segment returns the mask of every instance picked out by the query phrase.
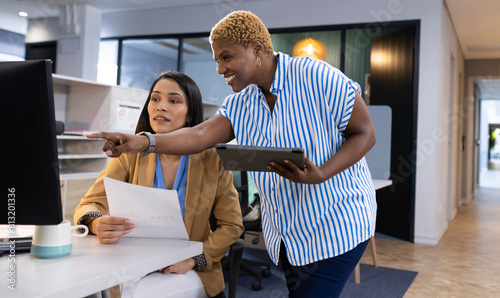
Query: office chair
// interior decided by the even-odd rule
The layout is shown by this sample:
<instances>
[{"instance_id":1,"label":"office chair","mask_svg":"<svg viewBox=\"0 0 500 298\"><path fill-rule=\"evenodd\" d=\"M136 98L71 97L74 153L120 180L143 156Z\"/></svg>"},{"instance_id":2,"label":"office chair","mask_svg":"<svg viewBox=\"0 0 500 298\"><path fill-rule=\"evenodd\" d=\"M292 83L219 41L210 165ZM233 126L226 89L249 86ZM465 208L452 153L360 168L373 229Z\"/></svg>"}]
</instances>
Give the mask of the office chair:
<instances>
[{"instance_id":1,"label":"office chair","mask_svg":"<svg viewBox=\"0 0 500 298\"><path fill-rule=\"evenodd\" d=\"M239 238L235 243L233 243L230 247L225 257L221 260L221 264L223 268L228 268L228 298L235 298L240 268L240 264L242 259L243 249L243 239ZM212 212L210 219L209 218L211 229L214 232L217 226L217 221L215 217Z\"/></svg>"},{"instance_id":2,"label":"office chair","mask_svg":"<svg viewBox=\"0 0 500 298\"><path fill-rule=\"evenodd\" d=\"M229 270L228 275L229 276L228 281L228 294L229 298L236 298L236 293L239 274L242 257L243 251L243 239L240 238L233 244L230 247L227 259L222 261L224 267L224 261L228 263Z\"/></svg>"},{"instance_id":3,"label":"office chair","mask_svg":"<svg viewBox=\"0 0 500 298\"><path fill-rule=\"evenodd\" d=\"M256 206L260 201L258 194L254 194L255 197L254 206L250 206L248 203L248 198L249 194L247 173L244 171L239 172L234 170L233 177L234 184L240 196L240 204L242 209L242 213L244 216L248 208L258 208L257 210L259 215L255 220L249 221L244 220L243 224L245 228L245 231L242 236L249 235L257 236L252 240L252 244L256 245L261 240L259 236L262 231L260 212L260 205ZM251 285L252 289L256 291L260 290L262 277L269 277L271 274L271 263L270 259L266 261L259 261L247 259L241 259L240 269L256 278L256 279ZM257 267L262 271L258 272L251 267Z\"/></svg>"}]
</instances>

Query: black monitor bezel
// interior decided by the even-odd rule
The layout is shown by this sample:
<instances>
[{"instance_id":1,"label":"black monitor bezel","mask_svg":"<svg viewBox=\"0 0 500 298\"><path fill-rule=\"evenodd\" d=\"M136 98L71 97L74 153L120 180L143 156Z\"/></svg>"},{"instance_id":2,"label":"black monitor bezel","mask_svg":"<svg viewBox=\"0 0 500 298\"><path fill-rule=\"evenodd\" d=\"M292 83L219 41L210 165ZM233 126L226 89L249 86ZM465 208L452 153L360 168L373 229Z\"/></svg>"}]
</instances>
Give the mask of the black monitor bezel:
<instances>
[{"instance_id":1,"label":"black monitor bezel","mask_svg":"<svg viewBox=\"0 0 500 298\"><path fill-rule=\"evenodd\" d=\"M6 179L2 179L6 184L7 194L4 198L0 213L0 224L17 225L50 225L59 224L63 219L57 147L55 112L51 60L32 60L15 62L0 62L0 80L2 87L3 118L6 122L4 134L4 146L6 150Z\"/></svg>"}]
</instances>

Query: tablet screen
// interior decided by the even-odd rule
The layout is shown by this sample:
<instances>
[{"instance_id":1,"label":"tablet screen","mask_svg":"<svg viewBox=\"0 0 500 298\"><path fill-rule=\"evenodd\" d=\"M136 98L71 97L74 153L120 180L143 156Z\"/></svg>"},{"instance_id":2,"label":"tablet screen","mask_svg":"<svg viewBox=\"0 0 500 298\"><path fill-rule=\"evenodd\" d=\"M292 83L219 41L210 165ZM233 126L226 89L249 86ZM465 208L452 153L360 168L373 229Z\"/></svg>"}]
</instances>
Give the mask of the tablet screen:
<instances>
[{"instance_id":1,"label":"tablet screen","mask_svg":"<svg viewBox=\"0 0 500 298\"><path fill-rule=\"evenodd\" d=\"M302 171L304 168L304 149L300 148L283 148L273 147L251 146L247 146L227 144L217 144L215 147L218 154L222 161L224 168L231 171L260 171L271 172L266 166L271 162L277 162L284 166L288 166L283 161L284 159L288 159L298 166Z\"/></svg>"}]
</instances>

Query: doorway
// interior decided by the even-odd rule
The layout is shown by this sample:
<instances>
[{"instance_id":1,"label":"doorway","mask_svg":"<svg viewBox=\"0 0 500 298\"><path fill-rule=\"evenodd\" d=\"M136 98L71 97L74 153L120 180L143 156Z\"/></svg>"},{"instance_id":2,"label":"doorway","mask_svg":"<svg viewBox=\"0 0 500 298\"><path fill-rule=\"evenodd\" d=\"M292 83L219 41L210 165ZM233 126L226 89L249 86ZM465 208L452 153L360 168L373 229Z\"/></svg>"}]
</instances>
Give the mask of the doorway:
<instances>
[{"instance_id":1,"label":"doorway","mask_svg":"<svg viewBox=\"0 0 500 298\"><path fill-rule=\"evenodd\" d=\"M495 188L500 189L500 80L486 79L476 81L476 98L479 103L479 134L478 138L479 142L479 156L477 173L479 173L478 187Z\"/></svg>"},{"instance_id":2,"label":"doorway","mask_svg":"<svg viewBox=\"0 0 500 298\"><path fill-rule=\"evenodd\" d=\"M478 177L478 187L495 188L500 189L500 79L485 79L476 81L475 89L476 97L479 105L478 138L479 142L477 167Z\"/></svg>"},{"instance_id":3,"label":"doorway","mask_svg":"<svg viewBox=\"0 0 500 298\"><path fill-rule=\"evenodd\" d=\"M31 43L26 44L26 48L25 59L27 60L48 59L52 61L52 72L56 74L57 52L57 41L49 41L51 42Z\"/></svg>"}]
</instances>

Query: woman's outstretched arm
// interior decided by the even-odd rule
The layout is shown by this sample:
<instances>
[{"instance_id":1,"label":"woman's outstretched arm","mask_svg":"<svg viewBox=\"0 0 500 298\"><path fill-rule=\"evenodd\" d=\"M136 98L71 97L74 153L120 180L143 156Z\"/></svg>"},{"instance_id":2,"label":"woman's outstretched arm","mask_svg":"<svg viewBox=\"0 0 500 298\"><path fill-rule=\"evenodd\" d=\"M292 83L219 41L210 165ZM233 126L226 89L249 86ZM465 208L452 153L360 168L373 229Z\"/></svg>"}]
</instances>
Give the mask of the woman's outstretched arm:
<instances>
[{"instance_id":1,"label":"woman's outstretched arm","mask_svg":"<svg viewBox=\"0 0 500 298\"><path fill-rule=\"evenodd\" d=\"M232 140L234 136L230 120L223 116L219 115L215 115L206 121L196 126L183 128L166 134L154 134L156 145L154 153L185 155L197 153L214 146L218 143L226 143ZM103 149L109 157L117 157L124 153L130 154L143 152L148 148L149 144L148 138L144 136L111 132L103 132L88 135L89 138L102 138L108 141L103 145Z\"/></svg>"}]
</instances>

